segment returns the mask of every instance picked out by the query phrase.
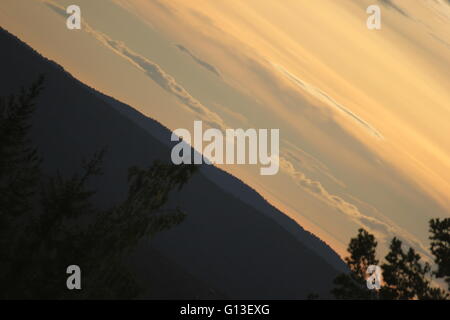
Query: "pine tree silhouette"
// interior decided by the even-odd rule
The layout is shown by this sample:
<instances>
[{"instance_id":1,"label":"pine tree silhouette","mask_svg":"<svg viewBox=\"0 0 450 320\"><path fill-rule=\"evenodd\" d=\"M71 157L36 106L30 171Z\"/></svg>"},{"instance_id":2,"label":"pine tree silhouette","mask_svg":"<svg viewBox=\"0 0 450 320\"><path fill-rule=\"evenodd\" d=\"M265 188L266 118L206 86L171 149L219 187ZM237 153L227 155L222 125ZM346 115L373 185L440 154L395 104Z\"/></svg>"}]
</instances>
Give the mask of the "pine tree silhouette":
<instances>
[{"instance_id":1,"label":"pine tree silhouette","mask_svg":"<svg viewBox=\"0 0 450 320\"><path fill-rule=\"evenodd\" d=\"M431 266L427 263L421 263L421 257L413 248L409 248L406 252L403 251L402 242L398 238L393 238L390 245L390 252L385 256L386 262L382 265L383 273L383 279L385 284L380 291L380 297L383 299L398 299L402 300L415 299L423 300L424 299L441 299L445 298L445 293L438 289L431 286L431 281L432 277L431 270Z\"/></svg>"},{"instance_id":2,"label":"pine tree silhouette","mask_svg":"<svg viewBox=\"0 0 450 320\"><path fill-rule=\"evenodd\" d=\"M431 242L430 249L435 258L434 261L437 264L438 268L435 274L437 278L442 278L446 281L448 286L448 290L450 291L450 218L441 219L434 219L430 220L430 228L429 230L431 234L430 238Z\"/></svg>"},{"instance_id":3,"label":"pine tree silhouette","mask_svg":"<svg viewBox=\"0 0 450 320\"><path fill-rule=\"evenodd\" d=\"M384 299L388 300L401 299L432 299L441 300L449 298L449 293L442 289L432 285L433 279L444 278L448 283L450 236L450 219L441 220L437 219L430 220L430 229L432 242L430 250L435 257L435 261L438 266L438 271L433 271L429 263L422 262L421 257L412 247L404 252L402 241L396 238L392 239L389 251L385 258L386 262L381 265L383 280L380 290L369 290L366 285L366 271L369 265L377 265L376 252L377 243L374 236L363 229L359 229L357 237L351 239L348 249L350 256L345 259L350 272L339 275L334 281L335 288L330 292L338 299Z\"/></svg>"},{"instance_id":4,"label":"pine tree silhouette","mask_svg":"<svg viewBox=\"0 0 450 320\"><path fill-rule=\"evenodd\" d=\"M40 172L41 159L29 136L33 113L36 108L36 100L43 89L44 78L40 77L28 90L21 89L20 94L0 99L0 289L0 299L19 298L23 299L130 298L138 296L141 291L133 276L128 270L124 261L140 239L171 227L183 221L185 214L180 208L170 209L165 208L170 192L182 188L196 170L197 166L165 164L157 161L146 169L135 167L129 168L128 195L123 202L106 209L97 208L91 198L96 192L87 188L88 181L102 173L101 165L106 152L102 150L94 155L91 159L82 163L82 171L67 178L59 174L50 178ZM79 265L83 271L83 289L71 291L66 288L66 267L72 264Z\"/></svg>"},{"instance_id":5,"label":"pine tree silhouette","mask_svg":"<svg viewBox=\"0 0 450 320\"><path fill-rule=\"evenodd\" d=\"M350 257L346 257L345 260L350 270L350 274L340 274L334 281L335 287L331 293L338 299L370 299L373 297L373 293L367 289L366 280L366 271L370 265L377 265L376 252L377 243L374 236L370 234L364 229L359 229L357 237L352 239L351 240L347 249L350 254Z\"/></svg>"}]
</instances>

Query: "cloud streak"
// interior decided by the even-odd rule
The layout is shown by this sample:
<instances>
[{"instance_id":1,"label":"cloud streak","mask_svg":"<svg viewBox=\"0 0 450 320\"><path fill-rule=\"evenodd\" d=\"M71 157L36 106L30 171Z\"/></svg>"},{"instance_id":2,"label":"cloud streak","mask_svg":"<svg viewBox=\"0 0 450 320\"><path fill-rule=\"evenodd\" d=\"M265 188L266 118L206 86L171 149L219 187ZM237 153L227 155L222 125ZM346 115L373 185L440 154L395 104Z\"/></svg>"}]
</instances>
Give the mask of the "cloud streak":
<instances>
[{"instance_id":1,"label":"cloud streak","mask_svg":"<svg viewBox=\"0 0 450 320\"><path fill-rule=\"evenodd\" d=\"M281 66L276 64L273 64L274 67L281 72L292 82L311 95L315 97L325 103L329 106L345 114L364 128L368 132L372 135L379 139L384 139L383 135L371 125L353 112L337 102L323 91L307 83L291 73Z\"/></svg>"},{"instance_id":2,"label":"cloud streak","mask_svg":"<svg viewBox=\"0 0 450 320\"><path fill-rule=\"evenodd\" d=\"M391 8L395 10L406 17L408 17L408 14L402 9L398 6L391 0L379 0L380 2L386 6Z\"/></svg>"},{"instance_id":3,"label":"cloud streak","mask_svg":"<svg viewBox=\"0 0 450 320\"><path fill-rule=\"evenodd\" d=\"M151 79L163 89L175 97L192 112L197 115L199 119L203 121L211 127L218 128L224 130L226 126L222 118L216 113L211 111L189 93L184 87L177 83L176 79L166 72L157 64L145 57L127 47L124 42L115 40L103 33L92 28L86 21L82 21L82 30L89 34L120 56L124 58L131 63L137 68L142 71ZM66 17L65 9L59 5L49 1L43 1L47 6L60 15ZM183 47L185 51L191 55L196 61L209 69L212 68L211 72L218 72L215 68L192 55L189 50Z\"/></svg>"},{"instance_id":4,"label":"cloud streak","mask_svg":"<svg viewBox=\"0 0 450 320\"><path fill-rule=\"evenodd\" d=\"M201 59L194 54L188 49L182 45L178 44L176 46L179 50L188 55L197 63L204 68L213 73L217 76L220 77L222 77L218 69L217 68Z\"/></svg>"},{"instance_id":5,"label":"cloud streak","mask_svg":"<svg viewBox=\"0 0 450 320\"><path fill-rule=\"evenodd\" d=\"M392 221L386 222L372 216L369 216L361 212L357 206L345 200L340 196L332 194L326 190L322 184L318 181L313 180L309 178L302 172L296 169L292 162L289 161L282 157L280 157L280 170L291 177L299 187L344 215L360 226L375 234L380 240L387 241L393 236L399 236L410 246L420 250L423 255L429 258L430 256L426 247L415 237L402 229L397 227Z\"/></svg>"}]
</instances>

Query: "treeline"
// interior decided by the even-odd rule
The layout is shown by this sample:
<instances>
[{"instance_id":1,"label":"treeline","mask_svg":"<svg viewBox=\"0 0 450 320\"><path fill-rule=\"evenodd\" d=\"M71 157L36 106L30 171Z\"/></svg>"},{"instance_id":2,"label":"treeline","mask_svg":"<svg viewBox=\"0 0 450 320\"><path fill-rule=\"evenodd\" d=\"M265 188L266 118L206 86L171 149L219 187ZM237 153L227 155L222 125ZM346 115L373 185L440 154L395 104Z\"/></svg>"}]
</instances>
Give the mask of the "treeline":
<instances>
[{"instance_id":1,"label":"treeline","mask_svg":"<svg viewBox=\"0 0 450 320\"><path fill-rule=\"evenodd\" d=\"M421 256L412 248L405 248L400 239L394 237L390 244L389 251L380 267L382 271L382 280L378 289L369 290L367 284L369 265L379 265L380 261L376 257L377 242L374 236L363 229L359 229L357 237L351 239L348 248L349 255L345 260L350 272L338 276L334 281L334 286L332 293L336 299L362 299L409 300L413 299L424 300L434 299L441 300L450 299L450 219L432 219L429 223L430 241L430 251L434 257L434 268L427 262L423 262ZM434 285L437 281L447 285L441 288ZM369 281L376 280L373 276Z\"/></svg>"}]
</instances>

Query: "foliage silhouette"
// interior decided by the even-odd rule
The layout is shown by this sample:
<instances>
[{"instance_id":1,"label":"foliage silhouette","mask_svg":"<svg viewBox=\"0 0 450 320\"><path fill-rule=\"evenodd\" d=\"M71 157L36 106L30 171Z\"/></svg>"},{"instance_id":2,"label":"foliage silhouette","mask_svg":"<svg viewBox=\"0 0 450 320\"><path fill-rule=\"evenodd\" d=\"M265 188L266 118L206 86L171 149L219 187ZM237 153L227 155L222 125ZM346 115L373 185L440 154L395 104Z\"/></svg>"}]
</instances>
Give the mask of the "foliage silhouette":
<instances>
[{"instance_id":1,"label":"foliage silhouette","mask_svg":"<svg viewBox=\"0 0 450 320\"><path fill-rule=\"evenodd\" d=\"M94 205L92 197L95 193L86 186L92 178L101 174L102 161L105 155L105 150L98 151L89 161L83 161L81 174L77 173L67 178L58 173L55 177L48 177L41 173L40 166L42 161L29 136L33 113L36 108L36 101L43 88L44 78L40 77L29 89L22 88L19 94L0 99L0 288L0 299L42 299L133 298L138 296L141 289L126 266L126 258L141 239L178 224L184 219L185 213L179 208L169 209L165 207L170 192L181 189L198 168L194 166L166 164L157 161L146 169L135 167L129 168L128 179L129 186L126 200L107 209L100 209ZM68 290L66 286L66 268L73 264L79 265L82 271L82 290Z\"/></svg>"},{"instance_id":2,"label":"foliage silhouette","mask_svg":"<svg viewBox=\"0 0 450 320\"><path fill-rule=\"evenodd\" d=\"M371 265L377 265L379 261L375 258L377 244L375 237L363 229L359 229L357 237L352 239L348 247L348 252L350 253L350 257L346 257L345 260L350 270L350 274L341 274L334 279L335 288L333 288L331 293L338 299L370 299L372 295L371 291L368 290L366 284L366 270Z\"/></svg>"},{"instance_id":3,"label":"foliage silhouette","mask_svg":"<svg viewBox=\"0 0 450 320\"><path fill-rule=\"evenodd\" d=\"M382 284L380 290L368 290L366 283L367 276L366 271L370 265L379 265L375 255L377 243L375 237L363 229L359 229L357 237L351 239L348 249L349 255L345 260L351 272L339 275L334 281L335 286L331 292L336 299L362 299L407 300L416 299L420 300L431 299L443 300L449 298L449 293L442 289L432 285L433 279L442 278L448 282L449 276L449 253L450 241L449 237L450 225L450 218L441 220L435 219L430 220L431 244L430 252L435 256L435 261L438 267L438 271L433 271L429 263L421 261L421 257L412 247L404 252L402 241L394 237L390 244L390 250L385 258L386 262L381 265L382 273Z\"/></svg>"},{"instance_id":4,"label":"foliage silhouette","mask_svg":"<svg viewBox=\"0 0 450 320\"><path fill-rule=\"evenodd\" d=\"M448 290L450 291L450 219L447 218L442 220L438 219L432 219L430 222L430 229L431 237L430 235L431 245L430 249L435 258L434 262L438 265L438 269L435 273L436 277L442 278L446 281L448 286Z\"/></svg>"}]
</instances>

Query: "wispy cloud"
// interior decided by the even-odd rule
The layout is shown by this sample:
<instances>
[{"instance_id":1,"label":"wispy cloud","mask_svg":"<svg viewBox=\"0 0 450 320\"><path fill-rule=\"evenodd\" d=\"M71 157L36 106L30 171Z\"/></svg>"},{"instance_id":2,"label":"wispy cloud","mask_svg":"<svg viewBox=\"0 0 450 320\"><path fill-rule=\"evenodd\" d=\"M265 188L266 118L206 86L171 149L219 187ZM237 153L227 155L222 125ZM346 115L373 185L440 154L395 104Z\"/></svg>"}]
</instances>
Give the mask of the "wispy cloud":
<instances>
[{"instance_id":1,"label":"wispy cloud","mask_svg":"<svg viewBox=\"0 0 450 320\"><path fill-rule=\"evenodd\" d=\"M179 101L189 108L189 110L197 114L201 120L206 122L213 127L224 128L225 124L221 118L217 113L211 111L195 98L169 74L162 69L159 65L133 51L126 46L125 43L111 39L106 35L99 32L96 32L95 36L101 41L115 51L128 59L133 63L154 81L162 88L179 99Z\"/></svg>"},{"instance_id":2,"label":"wispy cloud","mask_svg":"<svg viewBox=\"0 0 450 320\"><path fill-rule=\"evenodd\" d=\"M395 3L393 0L379 0L380 2L386 6L391 8L395 10L401 14L407 17L408 15L404 10L397 5Z\"/></svg>"},{"instance_id":3,"label":"wispy cloud","mask_svg":"<svg viewBox=\"0 0 450 320\"><path fill-rule=\"evenodd\" d=\"M286 158L288 160L297 165L301 168L308 171L323 175L340 187L345 188L346 186L344 182L335 177L327 166L321 161L296 145L288 140L283 141L284 146L283 149L284 153L283 154Z\"/></svg>"},{"instance_id":4,"label":"wispy cloud","mask_svg":"<svg viewBox=\"0 0 450 320\"><path fill-rule=\"evenodd\" d=\"M130 49L124 42L115 40L103 33L91 27L86 21L82 21L82 30L92 36L120 56L124 58L131 63L137 68L142 71L157 84L166 91L174 96L185 106L192 112L196 114L199 120L203 121L208 125L215 128L225 129L226 126L222 118L216 113L210 110L195 98L168 73L163 70L159 65L149 59ZM59 5L49 0L43 2L54 11L61 15L66 16L65 9ZM208 66L215 69L214 67L203 62L204 67Z\"/></svg>"},{"instance_id":5,"label":"wispy cloud","mask_svg":"<svg viewBox=\"0 0 450 320\"><path fill-rule=\"evenodd\" d=\"M218 69L212 65L206 62L198 57L187 48L182 45L178 44L175 46L181 51L185 53L191 57L194 61L209 71L213 73L219 77L221 77L221 75Z\"/></svg>"},{"instance_id":6,"label":"wispy cloud","mask_svg":"<svg viewBox=\"0 0 450 320\"><path fill-rule=\"evenodd\" d=\"M291 177L299 187L336 210L350 219L360 226L373 233L382 241L388 241L394 236L400 237L409 245L419 250L424 256L430 257L427 248L415 236L398 227L391 221L383 221L375 217L362 213L358 207L339 196L331 193L325 189L321 182L308 178L305 174L296 168L293 163L289 161L284 157L280 157L280 170Z\"/></svg>"},{"instance_id":7,"label":"wispy cloud","mask_svg":"<svg viewBox=\"0 0 450 320\"><path fill-rule=\"evenodd\" d=\"M321 90L307 83L288 71L283 67L277 64L273 64L276 69L280 71L290 80L302 89L331 107L342 112L355 121L365 129L371 134L379 139L384 139L383 135L371 125L353 112L334 100L334 99Z\"/></svg>"}]
</instances>

